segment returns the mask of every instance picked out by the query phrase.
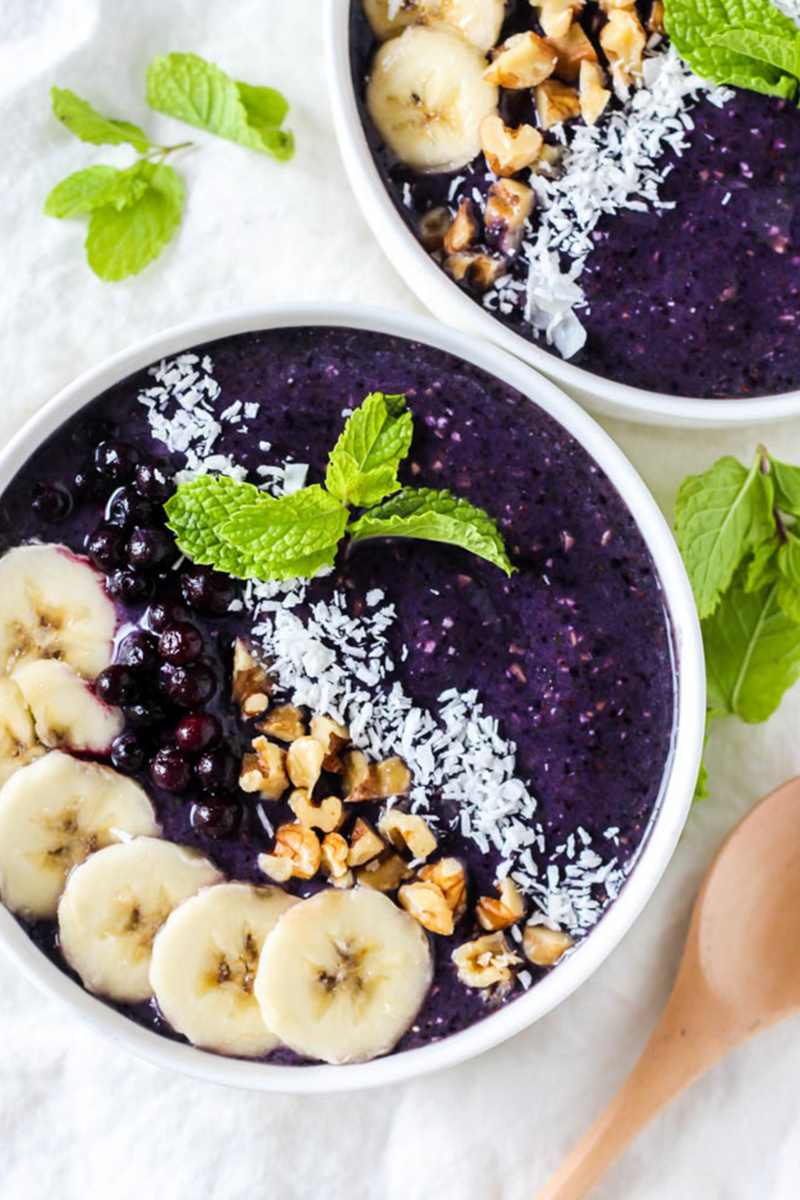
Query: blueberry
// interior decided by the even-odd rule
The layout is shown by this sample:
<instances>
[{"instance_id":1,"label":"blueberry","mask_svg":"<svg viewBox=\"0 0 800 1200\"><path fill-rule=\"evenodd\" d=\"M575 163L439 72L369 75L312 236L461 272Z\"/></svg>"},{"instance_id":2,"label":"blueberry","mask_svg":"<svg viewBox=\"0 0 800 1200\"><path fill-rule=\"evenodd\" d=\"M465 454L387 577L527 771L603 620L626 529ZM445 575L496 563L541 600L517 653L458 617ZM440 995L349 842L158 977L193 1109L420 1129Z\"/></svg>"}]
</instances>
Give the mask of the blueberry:
<instances>
[{"instance_id":1,"label":"blueberry","mask_svg":"<svg viewBox=\"0 0 800 1200\"><path fill-rule=\"evenodd\" d=\"M241 825L243 813L241 804L222 796L209 796L204 801L193 804L190 815L191 825L196 831L212 838L219 838L235 834Z\"/></svg>"},{"instance_id":2,"label":"blueberry","mask_svg":"<svg viewBox=\"0 0 800 1200\"><path fill-rule=\"evenodd\" d=\"M174 732L175 739L180 748L189 753L201 753L209 748L219 741L222 735L222 728L218 719L212 714L201 712L187 714L179 721Z\"/></svg>"},{"instance_id":3,"label":"blueberry","mask_svg":"<svg viewBox=\"0 0 800 1200\"><path fill-rule=\"evenodd\" d=\"M123 710L126 720L133 728L141 730L163 730L169 722L170 718L164 702L158 697L152 696L124 706Z\"/></svg>"},{"instance_id":4,"label":"blueberry","mask_svg":"<svg viewBox=\"0 0 800 1200\"><path fill-rule=\"evenodd\" d=\"M228 612L231 602L235 599L237 590L235 581L231 577L203 566L193 566L184 572L181 579L181 591L185 601L193 609L206 615L224 615Z\"/></svg>"},{"instance_id":5,"label":"blueberry","mask_svg":"<svg viewBox=\"0 0 800 1200\"><path fill-rule=\"evenodd\" d=\"M238 777L238 765L236 759L227 749L221 747L214 750L209 750L202 754L196 765L196 771L197 777L203 788L208 792L229 791L237 787Z\"/></svg>"},{"instance_id":6,"label":"blueberry","mask_svg":"<svg viewBox=\"0 0 800 1200\"><path fill-rule=\"evenodd\" d=\"M163 570L177 554L175 544L171 536L163 529L136 526L133 530L127 546L127 556L130 566L141 570L154 571Z\"/></svg>"},{"instance_id":7,"label":"blueberry","mask_svg":"<svg viewBox=\"0 0 800 1200\"><path fill-rule=\"evenodd\" d=\"M160 660L158 649L158 639L152 634L143 630L137 630L127 635L119 645L116 656L116 662L122 665L145 671L149 673L157 670Z\"/></svg>"},{"instance_id":8,"label":"blueberry","mask_svg":"<svg viewBox=\"0 0 800 1200\"><path fill-rule=\"evenodd\" d=\"M148 610L147 617L150 628L160 634L169 625L184 620L187 614L185 608L176 597L165 597L154 602Z\"/></svg>"},{"instance_id":9,"label":"blueberry","mask_svg":"<svg viewBox=\"0 0 800 1200\"><path fill-rule=\"evenodd\" d=\"M111 744L111 760L114 767L119 771L126 774L134 774L140 771L145 765L147 754L147 749L141 738L135 732L127 731L120 734Z\"/></svg>"},{"instance_id":10,"label":"blueberry","mask_svg":"<svg viewBox=\"0 0 800 1200\"><path fill-rule=\"evenodd\" d=\"M211 670L204 663L196 663L186 666L174 666L166 663L161 670L162 686L168 698L177 706L188 709L201 708L210 700L216 690L217 682Z\"/></svg>"},{"instance_id":11,"label":"blueberry","mask_svg":"<svg viewBox=\"0 0 800 1200\"><path fill-rule=\"evenodd\" d=\"M159 750L151 761L150 768L150 774L153 781L161 790L172 793L178 793L186 790L192 781L192 766L188 757L176 747L167 746Z\"/></svg>"},{"instance_id":12,"label":"blueberry","mask_svg":"<svg viewBox=\"0 0 800 1200\"><path fill-rule=\"evenodd\" d=\"M59 522L65 519L71 511L73 502L71 494L64 488L58 484L38 483L32 488L31 507L36 514L49 522Z\"/></svg>"},{"instance_id":13,"label":"blueberry","mask_svg":"<svg viewBox=\"0 0 800 1200\"><path fill-rule=\"evenodd\" d=\"M198 629L193 625L187 622L177 622L167 626L160 636L159 641L159 652L163 659L170 663L177 665L186 665L195 661L203 651L203 639Z\"/></svg>"},{"instance_id":14,"label":"blueberry","mask_svg":"<svg viewBox=\"0 0 800 1200\"><path fill-rule=\"evenodd\" d=\"M84 503L98 499L103 495L105 490L103 481L91 465L77 470L73 482L73 490L77 498Z\"/></svg>"},{"instance_id":15,"label":"blueberry","mask_svg":"<svg viewBox=\"0 0 800 1200\"><path fill-rule=\"evenodd\" d=\"M105 573L109 573L124 562L126 541L123 531L116 526L100 525L89 537L86 544L86 553L88 558L97 568Z\"/></svg>"},{"instance_id":16,"label":"blueberry","mask_svg":"<svg viewBox=\"0 0 800 1200\"><path fill-rule=\"evenodd\" d=\"M107 592L115 599L126 605L132 605L141 603L147 599L150 589L150 584L146 577L125 569L116 569L107 581Z\"/></svg>"},{"instance_id":17,"label":"blueberry","mask_svg":"<svg viewBox=\"0 0 800 1200\"><path fill-rule=\"evenodd\" d=\"M133 487L128 485L117 489L112 496L107 506L106 519L109 523L119 526L125 529L131 529L135 526L146 526L155 521L157 515L155 506L149 501L140 496Z\"/></svg>"},{"instance_id":18,"label":"blueberry","mask_svg":"<svg viewBox=\"0 0 800 1200\"><path fill-rule=\"evenodd\" d=\"M175 488L171 472L162 465L147 461L142 463L136 468L135 477L135 483L138 493L149 500L162 502L169 498Z\"/></svg>"},{"instance_id":19,"label":"blueberry","mask_svg":"<svg viewBox=\"0 0 800 1200\"><path fill-rule=\"evenodd\" d=\"M95 684L95 689L98 697L107 704L117 706L131 703L137 699L141 690L140 680L136 673L129 667L117 664L108 667L98 675Z\"/></svg>"},{"instance_id":20,"label":"blueberry","mask_svg":"<svg viewBox=\"0 0 800 1200\"><path fill-rule=\"evenodd\" d=\"M101 442L97 447L95 453L95 466L98 472L106 479L114 483L124 483L132 478L139 459L139 455L135 448L125 442L108 440Z\"/></svg>"}]
</instances>

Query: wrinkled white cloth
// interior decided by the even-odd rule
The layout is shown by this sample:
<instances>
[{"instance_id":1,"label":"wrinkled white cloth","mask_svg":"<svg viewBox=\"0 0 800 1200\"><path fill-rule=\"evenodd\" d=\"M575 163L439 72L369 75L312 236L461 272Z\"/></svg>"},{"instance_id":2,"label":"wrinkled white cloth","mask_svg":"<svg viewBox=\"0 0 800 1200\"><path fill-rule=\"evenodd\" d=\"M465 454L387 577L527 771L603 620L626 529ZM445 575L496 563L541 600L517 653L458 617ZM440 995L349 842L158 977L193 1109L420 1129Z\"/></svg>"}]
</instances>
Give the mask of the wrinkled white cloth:
<instances>
[{"instance_id":1,"label":"wrinkled white cloth","mask_svg":"<svg viewBox=\"0 0 800 1200\"><path fill-rule=\"evenodd\" d=\"M63 385L113 352L186 318L270 300L354 300L421 311L371 236L347 185L334 141L322 69L319 0L0 0L0 128L2 132L0 215L2 399L0 403L0 443ZM708 757L713 795L693 812L679 850L648 909L616 952L574 997L515 1040L458 1069L385 1091L326 1098L284 1098L224 1090L160 1071L111 1046L19 977L0 955L0 1200L141 1200L141 1196L217 1200L266 1195L272 1200L428 1200L529 1200L622 1081L653 1026L670 987L697 885L722 837L759 796L800 769L800 688L766 727L721 724L713 731ZM279 86L291 100L298 156L285 166L190 130L197 145L178 165L187 187L186 215L178 236L154 267L122 285L101 284L84 263L82 223L48 220L40 211L49 188L64 175L92 162L126 162L126 149L86 147L61 129L48 111L51 84L72 87L112 115L143 123L158 140L174 141L187 130L145 109L144 69L155 53L191 49L218 61L237 78ZM800 1185L800 1019L761 1035L702 1080L650 1128L596 1193L600 1200L797 1200ZM668 511L679 479L727 452L749 457L758 438L800 461L799 423L724 434L652 430L606 422Z\"/></svg>"}]
</instances>

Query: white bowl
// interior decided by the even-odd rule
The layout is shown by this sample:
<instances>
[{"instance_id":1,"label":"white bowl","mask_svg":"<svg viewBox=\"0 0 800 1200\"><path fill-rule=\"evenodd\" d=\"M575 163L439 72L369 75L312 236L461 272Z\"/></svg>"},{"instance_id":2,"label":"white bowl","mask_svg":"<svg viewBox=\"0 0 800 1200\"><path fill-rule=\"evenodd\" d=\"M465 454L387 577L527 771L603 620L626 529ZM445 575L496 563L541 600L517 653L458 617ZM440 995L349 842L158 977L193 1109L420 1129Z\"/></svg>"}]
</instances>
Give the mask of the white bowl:
<instances>
[{"instance_id":1,"label":"white bowl","mask_svg":"<svg viewBox=\"0 0 800 1200\"><path fill-rule=\"evenodd\" d=\"M359 1065L291 1067L226 1058L171 1041L134 1023L82 989L39 951L9 912L0 905L0 944L18 968L47 994L63 1001L107 1038L149 1061L212 1082L265 1091L300 1093L342 1091L400 1081L461 1062L510 1037L545 1014L584 982L614 948L642 910L672 855L689 809L702 751L705 709L705 676L701 636L691 589L673 537L657 505L632 466L605 432L555 386L506 353L423 318L365 307L291 305L247 310L182 325L118 354L80 378L51 400L0 453L0 492L6 488L22 464L61 424L109 387L158 360L194 346L242 332L299 325L340 326L378 331L427 343L476 365L532 398L584 447L607 475L635 517L655 563L672 623L676 664L676 729L673 753L665 774L657 810L645 843L619 898L572 955L528 992L480 1022L435 1044Z\"/></svg>"},{"instance_id":2,"label":"white bowl","mask_svg":"<svg viewBox=\"0 0 800 1200\"><path fill-rule=\"evenodd\" d=\"M328 82L335 129L344 164L357 199L381 247L405 281L434 315L473 335L492 341L559 383L578 402L599 413L648 424L713 428L761 424L792 417L800 413L800 390L768 397L719 400L677 397L618 383L573 365L509 329L461 289L436 264L400 216L374 162L359 113L351 64L349 31L351 0L325 0L325 35Z\"/></svg>"}]
</instances>

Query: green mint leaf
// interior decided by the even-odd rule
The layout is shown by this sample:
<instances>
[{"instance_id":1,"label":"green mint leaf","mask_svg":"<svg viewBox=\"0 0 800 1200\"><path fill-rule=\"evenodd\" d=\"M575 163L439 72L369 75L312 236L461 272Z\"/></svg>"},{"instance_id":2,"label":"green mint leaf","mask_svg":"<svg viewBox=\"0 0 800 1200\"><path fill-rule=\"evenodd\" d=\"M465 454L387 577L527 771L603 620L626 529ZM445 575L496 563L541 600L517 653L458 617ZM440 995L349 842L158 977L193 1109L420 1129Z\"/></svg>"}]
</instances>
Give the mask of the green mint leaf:
<instances>
[{"instance_id":1,"label":"green mint leaf","mask_svg":"<svg viewBox=\"0 0 800 1200\"><path fill-rule=\"evenodd\" d=\"M710 37L711 47L720 47L738 54L755 59L760 62L776 68L780 71L796 78L800 77L800 37L796 36L793 40L774 34L756 33L749 29L733 28Z\"/></svg>"},{"instance_id":2,"label":"green mint leaf","mask_svg":"<svg viewBox=\"0 0 800 1200\"><path fill-rule=\"evenodd\" d=\"M369 508L400 488L397 476L398 467L409 451L413 434L413 418L406 408L404 396L386 396L381 393L371 393L350 416L330 456L326 479L327 489L345 504Z\"/></svg>"},{"instance_id":3,"label":"green mint leaf","mask_svg":"<svg viewBox=\"0 0 800 1200\"><path fill-rule=\"evenodd\" d=\"M733 457L724 457L701 476L689 476L680 487L676 502L676 530L679 546L691 581L700 618L709 616L730 584L737 568L747 553L774 533L771 478L761 472L761 455L759 451L748 471Z\"/></svg>"},{"instance_id":4,"label":"green mint leaf","mask_svg":"<svg viewBox=\"0 0 800 1200\"><path fill-rule=\"evenodd\" d=\"M282 97L271 89L238 84L217 66L196 55L174 53L153 59L147 71L147 102L152 108L216 135L284 161L292 157L295 146L290 132L276 128L274 123L279 113L281 121L288 108Z\"/></svg>"},{"instance_id":5,"label":"green mint leaf","mask_svg":"<svg viewBox=\"0 0 800 1200\"><path fill-rule=\"evenodd\" d=\"M779 511L800 519L800 467L787 464L770 457L769 461L775 492L775 505Z\"/></svg>"},{"instance_id":6,"label":"green mint leaf","mask_svg":"<svg viewBox=\"0 0 800 1200\"><path fill-rule=\"evenodd\" d=\"M777 600L782 612L792 620L800 624L800 540L789 532L786 541L781 545L777 558L779 573L777 585Z\"/></svg>"},{"instance_id":7,"label":"green mint leaf","mask_svg":"<svg viewBox=\"0 0 800 1200\"><path fill-rule=\"evenodd\" d=\"M778 555L781 545L779 538L775 536L763 542L756 548L750 561L748 562L744 579L745 592L752 593L759 591L766 586L775 582L779 577Z\"/></svg>"},{"instance_id":8,"label":"green mint leaf","mask_svg":"<svg viewBox=\"0 0 800 1200\"><path fill-rule=\"evenodd\" d=\"M91 214L86 245L88 261L93 271L104 281L117 281L140 272L156 258L173 236L181 219L183 204L183 188L179 178L171 167L143 162L139 164L140 177L146 184L144 192L133 202L120 209L111 204L95 209Z\"/></svg>"},{"instance_id":9,"label":"green mint leaf","mask_svg":"<svg viewBox=\"0 0 800 1200\"><path fill-rule=\"evenodd\" d=\"M238 577L247 577L250 565L244 556L219 536L219 529L245 505L251 505L259 500L262 494L254 485L237 481L227 476L201 475L180 485L166 503L167 525L175 536L178 548L195 563L212 566Z\"/></svg>"},{"instance_id":10,"label":"green mint leaf","mask_svg":"<svg viewBox=\"0 0 800 1200\"><path fill-rule=\"evenodd\" d=\"M711 712L735 714L748 723L764 722L778 707L784 694L800 678L800 625L790 619L780 608L777 597L778 585L772 584L753 594L746 593L738 580L722 599L716 611L702 625L707 665L708 701Z\"/></svg>"},{"instance_id":11,"label":"green mint leaf","mask_svg":"<svg viewBox=\"0 0 800 1200\"><path fill-rule=\"evenodd\" d=\"M218 531L220 538L245 559L254 564L254 572L262 579L288 579L307 572L307 563L316 563L315 570L324 565L333 565L338 544L344 534L348 513L338 500L317 484L277 499L259 493L258 502L241 507Z\"/></svg>"},{"instance_id":12,"label":"green mint leaf","mask_svg":"<svg viewBox=\"0 0 800 1200\"><path fill-rule=\"evenodd\" d=\"M108 166L97 165L76 172L67 177L54 187L47 198L44 209L45 215L58 218L65 218L85 214L108 204L120 209L139 199L148 186L137 170L122 170Z\"/></svg>"},{"instance_id":13,"label":"green mint leaf","mask_svg":"<svg viewBox=\"0 0 800 1200\"><path fill-rule=\"evenodd\" d=\"M141 128L130 123L104 117L87 102L70 90L53 87L51 93L53 112L62 124L83 141L97 145L102 144L129 144L142 154L150 149L152 144Z\"/></svg>"},{"instance_id":14,"label":"green mint leaf","mask_svg":"<svg viewBox=\"0 0 800 1200\"><path fill-rule=\"evenodd\" d=\"M508 559L502 538L495 523L489 515L462 498L457 498L448 491L405 488L380 506L369 511L349 527L348 531L354 540L378 537L405 537L444 543L461 547L492 563L511 575L515 569Z\"/></svg>"},{"instance_id":15,"label":"green mint leaf","mask_svg":"<svg viewBox=\"0 0 800 1200\"><path fill-rule=\"evenodd\" d=\"M693 798L695 802L707 798L709 794L708 783L708 771L704 758L701 762L695 786Z\"/></svg>"}]
</instances>

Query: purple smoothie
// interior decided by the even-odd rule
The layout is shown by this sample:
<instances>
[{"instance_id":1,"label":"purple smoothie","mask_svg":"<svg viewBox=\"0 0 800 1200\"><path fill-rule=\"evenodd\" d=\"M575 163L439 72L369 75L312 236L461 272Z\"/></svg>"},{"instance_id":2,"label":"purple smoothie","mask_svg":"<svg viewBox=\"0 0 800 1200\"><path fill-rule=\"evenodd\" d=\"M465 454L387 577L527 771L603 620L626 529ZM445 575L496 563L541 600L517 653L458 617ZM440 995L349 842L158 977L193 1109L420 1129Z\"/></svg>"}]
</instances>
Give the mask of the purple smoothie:
<instances>
[{"instance_id":1,"label":"purple smoothie","mask_svg":"<svg viewBox=\"0 0 800 1200\"><path fill-rule=\"evenodd\" d=\"M402 483L452 489L496 516L518 573L511 577L462 550L418 542L367 542L340 553L335 574L310 584L308 602L344 591L350 612L363 611L366 593L381 587L398 612L388 637L396 675L416 703L435 711L444 688L476 689L504 736L517 744L517 773L537 796L548 852L532 851L543 873L549 864L570 865L565 845L580 829L605 863L615 857L620 880L634 862L653 816L672 745L675 696L671 632L658 577L635 520L605 476L581 447L536 405L497 379L441 351L383 335L338 329L302 328L236 336L205 347L221 392L213 407L219 414L235 400L259 404L257 417L226 425L215 448L251 469L292 459L309 464L309 483L322 481L328 453L343 426L342 409L356 407L371 390L406 394L414 420L414 442L401 472ZM77 500L68 518L49 523L31 511L30 496L42 481L69 489L102 438L120 438L170 470L181 469L185 458L154 439L138 394L153 381L141 371L113 387L56 432L22 468L0 500L0 552L33 538L63 542L79 553L103 516L105 499ZM470 890L468 912L452 939L433 937L436 979L421 1014L398 1048L418 1046L465 1027L523 992L521 985L494 1002L460 984L449 957L454 946L480 933L471 916L478 894L492 894L498 855L486 854L443 822L437 855L455 854L466 863ZM238 835L213 841L191 827L189 816L197 787L178 797L157 791L145 769L136 776L154 800L165 837L200 848L231 877L265 883L256 855L273 847L250 798L240 794L245 816ZM211 708L223 722L226 741L238 758L253 735L229 702L232 640L251 631L246 611L220 617L190 616L205 636L204 656L219 682ZM62 968L55 927L42 921L29 934ZM155 576L148 600L177 594L181 569ZM124 1010L142 1023L174 1037L152 1004ZM614 898L600 882L589 887L594 923ZM145 602L120 608L120 636L142 620ZM170 740L178 712L150 737L152 751ZM273 825L292 818L287 805L269 805ZM304 896L320 885L293 880L290 889ZM359 805L359 815L376 819L379 805ZM299 1061L284 1049L272 1061ZM451 815L433 796L432 809ZM534 982L544 971L531 967Z\"/></svg>"},{"instance_id":2,"label":"purple smoothie","mask_svg":"<svg viewBox=\"0 0 800 1200\"><path fill-rule=\"evenodd\" d=\"M691 106L690 147L681 157L669 151L659 164L670 168L660 196L675 207L635 211L624 209L602 219L594 234L595 245L580 281L589 305L578 312L588 334L585 346L568 361L598 375L647 390L709 399L776 395L800 387L800 158L800 112L793 103L740 90L721 108L705 99ZM454 213L463 197L488 191L483 154L466 169L449 174L421 175L397 162L378 137L364 103L365 86L376 45L359 0L352 0L351 37L353 78L368 139L382 177L400 215L416 234L421 215L446 203ZM536 120L529 93L501 92L501 114L509 125ZM536 25L534 9L524 0L510 0L501 37ZM528 341L536 338L520 304L505 315L494 307L493 316ZM580 21L588 33L598 28L598 5L589 0ZM522 255L511 260L510 276L524 282L528 267ZM455 284L481 304L482 294L468 283ZM650 12L649 1L636 5L644 21ZM559 353L541 337L535 343L551 353Z\"/></svg>"}]
</instances>

